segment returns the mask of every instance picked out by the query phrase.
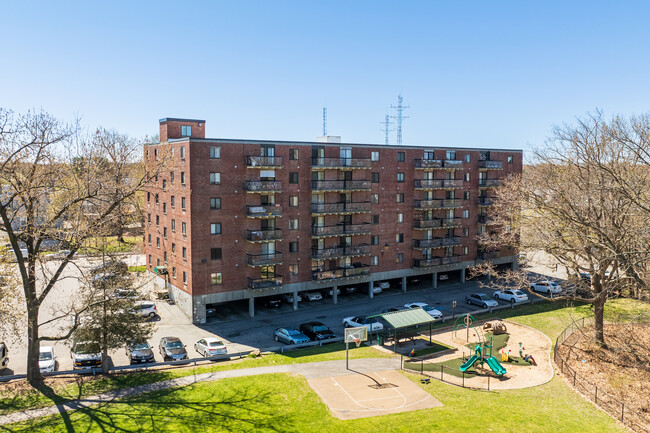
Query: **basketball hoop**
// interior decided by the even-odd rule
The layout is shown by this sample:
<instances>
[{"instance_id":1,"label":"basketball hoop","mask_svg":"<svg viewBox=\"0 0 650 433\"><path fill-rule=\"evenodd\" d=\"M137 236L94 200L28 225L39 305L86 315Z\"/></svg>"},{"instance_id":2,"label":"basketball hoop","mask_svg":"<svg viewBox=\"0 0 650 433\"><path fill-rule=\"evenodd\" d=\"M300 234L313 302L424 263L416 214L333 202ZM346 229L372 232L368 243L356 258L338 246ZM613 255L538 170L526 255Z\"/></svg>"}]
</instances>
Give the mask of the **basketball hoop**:
<instances>
[{"instance_id":1,"label":"basketball hoop","mask_svg":"<svg viewBox=\"0 0 650 433\"><path fill-rule=\"evenodd\" d=\"M354 340L354 344L355 343L357 348L360 347L361 341L359 338L355 338Z\"/></svg>"}]
</instances>

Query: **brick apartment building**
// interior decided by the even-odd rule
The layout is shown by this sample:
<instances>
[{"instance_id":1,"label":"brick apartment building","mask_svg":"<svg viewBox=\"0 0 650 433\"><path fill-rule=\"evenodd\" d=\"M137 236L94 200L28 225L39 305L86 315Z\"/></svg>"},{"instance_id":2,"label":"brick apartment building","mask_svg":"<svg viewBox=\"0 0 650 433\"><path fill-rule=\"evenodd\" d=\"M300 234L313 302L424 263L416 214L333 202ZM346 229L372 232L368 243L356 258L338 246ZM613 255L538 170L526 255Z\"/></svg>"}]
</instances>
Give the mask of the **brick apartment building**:
<instances>
[{"instance_id":1,"label":"brick apartment building","mask_svg":"<svg viewBox=\"0 0 650 433\"><path fill-rule=\"evenodd\" d=\"M430 275L435 289L440 272L464 281L465 269L482 260L516 266L517 254L512 250L482 252L476 238L486 227L491 188L498 186L502 177L522 171L522 152L518 150L447 148L432 146L357 144L340 143L340 137L321 137L314 142L298 142L205 138L205 120L165 118L160 120L160 143L145 146L145 161L170 157L170 166L146 190L145 252L149 271L156 274L157 284L168 288L177 303L194 323L205 322L205 305L248 300L250 315L254 315L255 300L282 294L354 286L372 297L372 282L401 278L402 290L406 290L407 277ZM337 289L331 293L337 303Z\"/></svg>"}]
</instances>

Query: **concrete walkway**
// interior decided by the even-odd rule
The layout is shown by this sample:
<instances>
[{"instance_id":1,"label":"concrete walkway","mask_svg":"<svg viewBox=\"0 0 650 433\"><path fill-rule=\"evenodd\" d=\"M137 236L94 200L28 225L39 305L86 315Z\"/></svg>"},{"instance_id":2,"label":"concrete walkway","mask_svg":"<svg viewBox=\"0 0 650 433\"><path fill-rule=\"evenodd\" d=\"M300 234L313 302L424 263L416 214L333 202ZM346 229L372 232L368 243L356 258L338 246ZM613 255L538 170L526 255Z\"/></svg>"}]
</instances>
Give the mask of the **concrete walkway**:
<instances>
[{"instance_id":1,"label":"concrete walkway","mask_svg":"<svg viewBox=\"0 0 650 433\"><path fill-rule=\"evenodd\" d=\"M361 372L365 373L374 371L400 369L400 360L392 358L365 358L349 360L350 371L346 369L344 360L270 366L230 370L192 375L160 382L122 389L47 407L16 412L0 416L0 425L4 425L31 420L36 418L55 415L59 413L81 409L104 402L108 402L149 392L190 385L195 383L213 381L228 378L278 373L289 373L300 374L309 379L313 378L346 375Z\"/></svg>"}]
</instances>

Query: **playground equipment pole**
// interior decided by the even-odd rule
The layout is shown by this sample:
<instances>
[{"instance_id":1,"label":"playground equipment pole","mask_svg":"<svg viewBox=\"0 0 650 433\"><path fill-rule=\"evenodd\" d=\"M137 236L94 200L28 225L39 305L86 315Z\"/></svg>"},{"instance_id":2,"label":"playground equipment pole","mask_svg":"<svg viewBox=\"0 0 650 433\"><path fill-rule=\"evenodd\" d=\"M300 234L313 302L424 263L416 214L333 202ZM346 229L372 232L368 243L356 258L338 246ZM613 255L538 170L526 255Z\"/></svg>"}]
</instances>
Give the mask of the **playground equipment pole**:
<instances>
[{"instance_id":1,"label":"playground equipment pole","mask_svg":"<svg viewBox=\"0 0 650 433\"><path fill-rule=\"evenodd\" d=\"M346 370L349 370L348 361L348 343L346 340Z\"/></svg>"},{"instance_id":2,"label":"playground equipment pole","mask_svg":"<svg viewBox=\"0 0 650 433\"><path fill-rule=\"evenodd\" d=\"M469 319L470 321L469 317L470 317L469 313L467 313L466 320L467 321L466 324L466 342L469 342Z\"/></svg>"}]
</instances>

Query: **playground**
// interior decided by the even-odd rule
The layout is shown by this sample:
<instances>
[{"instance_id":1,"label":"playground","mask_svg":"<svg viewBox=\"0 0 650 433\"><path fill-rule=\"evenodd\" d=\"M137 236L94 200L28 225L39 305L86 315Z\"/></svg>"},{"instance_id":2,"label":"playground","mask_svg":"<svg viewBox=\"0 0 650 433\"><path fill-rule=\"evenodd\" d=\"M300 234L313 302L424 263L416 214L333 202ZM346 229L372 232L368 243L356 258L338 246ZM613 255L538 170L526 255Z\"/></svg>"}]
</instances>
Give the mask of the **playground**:
<instances>
[{"instance_id":1,"label":"playground","mask_svg":"<svg viewBox=\"0 0 650 433\"><path fill-rule=\"evenodd\" d=\"M537 330L508 321L492 320L485 323L477 323L469 314L458 318L451 329L433 334L434 340L454 349L439 355L405 362L405 369L426 372L433 377L444 377L444 381L472 388L485 389L513 389L537 386L547 382L554 376L549 357L551 348L551 341L543 334Z\"/></svg>"}]
</instances>

